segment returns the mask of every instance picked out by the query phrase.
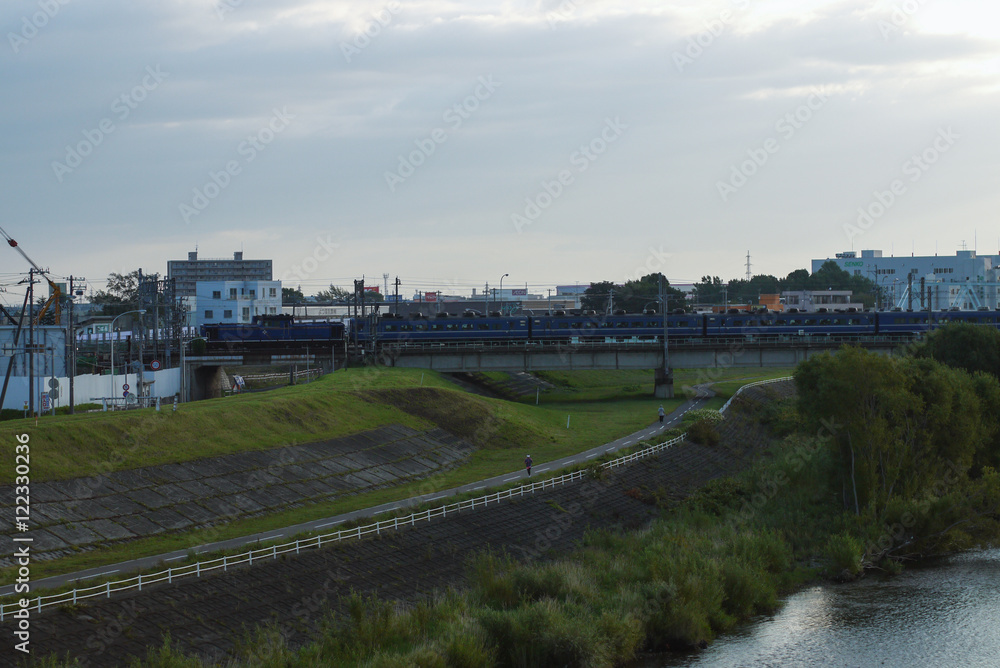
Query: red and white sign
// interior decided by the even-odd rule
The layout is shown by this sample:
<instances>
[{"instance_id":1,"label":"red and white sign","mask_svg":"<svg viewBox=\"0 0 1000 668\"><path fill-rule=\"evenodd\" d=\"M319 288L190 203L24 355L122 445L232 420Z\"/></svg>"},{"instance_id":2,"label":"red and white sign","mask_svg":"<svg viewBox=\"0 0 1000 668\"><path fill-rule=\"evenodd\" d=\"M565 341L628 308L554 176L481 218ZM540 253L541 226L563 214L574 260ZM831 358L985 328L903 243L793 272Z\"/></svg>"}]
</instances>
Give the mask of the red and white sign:
<instances>
[{"instance_id":1,"label":"red and white sign","mask_svg":"<svg viewBox=\"0 0 1000 668\"><path fill-rule=\"evenodd\" d=\"M424 302L437 302L437 292L424 292Z\"/></svg>"},{"instance_id":2,"label":"red and white sign","mask_svg":"<svg viewBox=\"0 0 1000 668\"><path fill-rule=\"evenodd\" d=\"M520 289L512 289L511 291L511 295L514 296L526 296L527 294L527 290L526 288Z\"/></svg>"},{"instance_id":3,"label":"red and white sign","mask_svg":"<svg viewBox=\"0 0 1000 668\"><path fill-rule=\"evenodd\" d=\"M160 369L161 365L159 361L157 360L153 360L150 364L150 366L151 370L156 371Z\"/></svg>"},{"instance_id":4,"label":"red and white sign","mask_svg":"<svg viewBox=\"0 0 1000 668\"><path fill-rule=\"evenodd\" d=\"M380 293L379 286L365 286L364 289L365 292L373 292Z\"/></svg>"}]
</instances>

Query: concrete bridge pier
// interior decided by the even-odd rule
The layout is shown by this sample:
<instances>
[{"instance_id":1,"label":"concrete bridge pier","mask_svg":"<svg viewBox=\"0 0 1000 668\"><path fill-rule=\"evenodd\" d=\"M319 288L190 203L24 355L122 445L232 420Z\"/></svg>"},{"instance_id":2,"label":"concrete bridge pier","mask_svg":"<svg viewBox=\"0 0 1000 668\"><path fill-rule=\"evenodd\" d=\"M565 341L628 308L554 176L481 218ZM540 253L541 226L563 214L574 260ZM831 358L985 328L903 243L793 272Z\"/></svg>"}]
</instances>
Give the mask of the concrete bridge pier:
<instances>
[{"instance_id":1,"label":"concrete bridge pier","mask_svg":"<svg viewBox=\"0 0 1000 668\"><path fill-rule=\"evenodd\" d=\"M661 368L655 369L654 392L654 396L658 398L667 399L674 398L673 371L672 369L665 370Z\"/></svg>"}]
</instances>

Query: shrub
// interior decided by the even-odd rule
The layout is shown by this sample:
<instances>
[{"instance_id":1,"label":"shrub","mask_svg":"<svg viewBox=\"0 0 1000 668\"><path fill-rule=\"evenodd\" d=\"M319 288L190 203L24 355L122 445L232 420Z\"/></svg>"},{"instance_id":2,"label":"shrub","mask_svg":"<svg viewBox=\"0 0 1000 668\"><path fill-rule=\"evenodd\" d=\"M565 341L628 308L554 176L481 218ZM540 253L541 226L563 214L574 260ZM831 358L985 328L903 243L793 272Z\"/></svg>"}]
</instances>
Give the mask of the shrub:
<instances>
[{"instance_id":1,"label":"shrub","mask_svg":"<svg viewBox=\"0 0 1000 668\"><path fill-rule=\"evenodd\" d=\"M708 420L703 419L695 422L687 429L687 438L692 442L711 447L718 445L720 438L719 433L712 422Z\"/></svg>"},{"instance_id":2,"label":"shrub","mask_svg":"<svg viewBox=\"0 0 1000 668\"><path fill-rule=\"evenodd\" d=\"M847 571L852 577L861 572L863 551L862 545L858 539L846 533L840 533L830 537L826 545L826 554L829 560L831 567L835 573L841 573Z\"/></svg>"}]
</instances>

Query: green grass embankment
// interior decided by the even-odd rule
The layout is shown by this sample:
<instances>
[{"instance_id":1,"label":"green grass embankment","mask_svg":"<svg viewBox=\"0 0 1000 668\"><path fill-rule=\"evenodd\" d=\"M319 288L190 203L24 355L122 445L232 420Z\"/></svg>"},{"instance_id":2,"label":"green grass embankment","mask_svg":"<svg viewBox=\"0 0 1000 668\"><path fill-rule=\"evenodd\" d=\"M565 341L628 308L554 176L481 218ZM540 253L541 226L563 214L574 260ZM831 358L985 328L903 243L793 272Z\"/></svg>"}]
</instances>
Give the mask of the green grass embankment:
<instances>
[{"instance_id":1,"label":"green grass embankment","mask_svg":"<svg viewBox=\"0 0 1000 668\"><path fill-rule=\"evenodd\" d=\"M645 530L623 534L605 531L590 533L581 548L553 561L520 563L492 554L477 554L469 563L469 587L405 609L377 599L350 598L347 617L327 620L319 638L305 648L290 650L276 628L265 628L239 646L234 665L341 666L615 666L634 659L639 651L681 649L703 645L742 622L778 609L781 596L815 577L823 567L832 572L840 566L826 557L831 537L842 528L836 496L831 493L828 453L805 450L799 436L776 443L750 470L734 477L717 479L682 503L664 506L662 517ZM200 661L183 656L169 646L151 651L146 665L203 666ZM793 419L785 409L763 414L763 420L786 432Z\"/></svg>"},{"instance_id":2,"label":"green grass embankment","mask_svg":"<svg viewBox=\"0 0 1000 668\"><path fill-rule=\"evenodd\" d=\"M390 424L402 424L421 430L439 427L470 441L477 448L460 466L424 479L353 496L315 503L265 516L229 522L223 526L166 534L91 550L35 564L35 578L77 571L269 530L457 486L519 469L527 452L539 463L569 455L616 439L654 422L659 401L651 397L617 398L612 387L605 390L605 401L574 402L570 400L538 407L468 394L437 373L400 369L352 369L332 374L312 383L259 394L243 395L181 405L176 413L169 409L59 416L47 419L11 421L0 427L0 441L8 445L12 462L14 434L27 432L31 437L31 480L36 481L97 475L115 471L334 438ZM12 467L0 471L0 482L12 482ZM13 571L0 570L0 582L10 582ZM669 411L680 399L664 403Z\"/></svg>"}]
</instances>

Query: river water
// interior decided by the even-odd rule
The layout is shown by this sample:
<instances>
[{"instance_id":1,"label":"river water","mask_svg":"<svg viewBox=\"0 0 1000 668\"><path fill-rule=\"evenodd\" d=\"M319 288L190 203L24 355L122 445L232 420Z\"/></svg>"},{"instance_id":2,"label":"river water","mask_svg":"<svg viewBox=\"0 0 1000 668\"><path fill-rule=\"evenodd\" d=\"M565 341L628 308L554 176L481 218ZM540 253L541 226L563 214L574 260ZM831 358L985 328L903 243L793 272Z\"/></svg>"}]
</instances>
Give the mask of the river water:
<instances>
[{"instance_id":1,"label":"river water","mask_svg":"<svg viewBox=\"0 0 1000 668\"><path fill-rule=\"evenodd\" d=\"M853 584L814 586L788 597L783 609L773 616L761 618L728 635L719 638L706 650L688 654L651 657L637 664L643 668L725 668L773 666L833 666L842 667L895 666L1000 668L1000 549L958 555L931 567L907 570L892 578L869 577Z\"/></svg>"}]
</instances>

